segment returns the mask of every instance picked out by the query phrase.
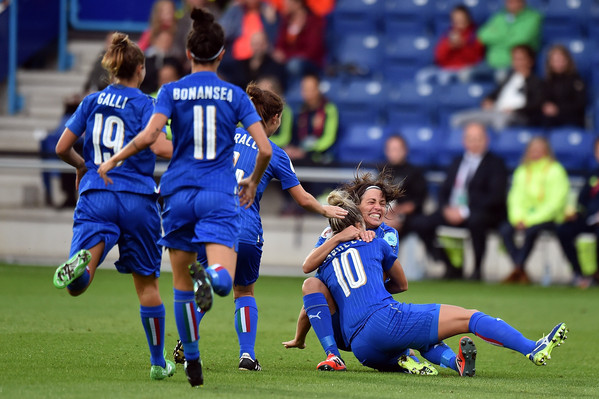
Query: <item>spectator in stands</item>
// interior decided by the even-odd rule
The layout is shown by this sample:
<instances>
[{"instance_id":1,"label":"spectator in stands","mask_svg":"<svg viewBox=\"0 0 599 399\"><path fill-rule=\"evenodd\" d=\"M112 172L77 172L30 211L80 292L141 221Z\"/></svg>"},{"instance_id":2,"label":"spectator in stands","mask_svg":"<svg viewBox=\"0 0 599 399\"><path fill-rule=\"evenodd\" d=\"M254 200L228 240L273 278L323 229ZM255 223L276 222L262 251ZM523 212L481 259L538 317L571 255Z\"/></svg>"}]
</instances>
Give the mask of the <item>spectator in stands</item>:
<instances>
[{"instance_id":1,"label":"spectator in stands","mask_svg":"<svg viewBox=\"0 0 599 399\"><path fill-rule=\"evenodd\" d=\"M587 102L587 96L585 84L576 69L576 66L568 49L564 46L559 44L551 47L547 55L545 73L546 75L543 83L544 91L544 101L542 108L544 126L548 127L567 126L565 125L573 126L584 127L585 123L585 113Z\"/></svg>"},{"instance_id":2,"label":"spectator in stands","mask_svg":"<svg viewBox=\"0 0 599 399\"><path fill-rule=\"evenodd\" d=\"M324 96L319 88L320 80L317 75L305 75L301 81L301 95L303 101L300 112L296 119L291 144L284 149L293 161L299 164L310 165L317 165L328 164L333 160L332 147L336 140L339 120L337 107Z\"/></svg>"},{"instance_id":3,"label":"spectator in stands","mask_svg":"<svg viewBox=\"0 0 599 399\"><path fill-rule=\"evenodd\" d=\"M535 10L527 6L525 0L505 0L505 8L492 15L486 23L482 25L478 32L478 38L486 47L486 61L489 67L500 70L509 68L511 61L512 49L518 45L527 45L536 51L539 49L541 32L542 18L541 14Z\"/></svg>"},{"instance_id":4,"label":"spectator in stands","mask_svg":"<svg viewBox=\"0 0 599 399\"><path fill-rule=\"evenodd\" d=\"M291 142L293 126L293 118L294 120L293 110L285 102L281 116L281 122L278 131L269 138L278 146L284 149ZM263 90L271 91L283 98L283 92L280 81L277 77L271 76L263 76L256 81L256 85Z\"/></svg>"},{"instance_id":5,"label":"spectator in stands","mask_svg":"<svg viewBox=\"0 0 599 399\"><path fill-rule=\"evenodd\" d=\"M462 111L453 115L451 121L452 126L457 127L473 121L492 126L497 132L510 125L539 125L541 117L541 107L543 100L543 83L533 72L535 56L534 51L528 45L517 45L512 50L512 70L505 80L483 100L480 109Z\"/></svg>"},{"instance_id":6,"label":"spectator in stands","mask_svg":"<svg viewBox=\"0 0 599 399\"><path fill-rule=\"evenodd\" d=\"M144 52L146 59L146 76L140 87L141 91L147 94L157 91L160 86L158 80L159 72L166 63L179 63L179 58L172 52L174 37L173 33L169 31L161 31L153 38L151 46Z\"/></svg>"},{"instance_id":7,"label":"spectator in stands","mask_svg":"<svg viewBox=\"0 0 599 399\"><path fill-rule=\"evenodd\" d=\"M596 167L587 177L585 184L581 190L578 197L577 209L572 213L566 215L565 223L558 226L557 233L563 251L571 265L574 274L573 285L583 288L587 288L593 282L599 282L599 270L592 276L584 276L580 261L575 244L578 235L582 233L591 233L595 235L596 239L596 250L599 252L599 167ZM599 162L599 139L595 139L594 148L595 159ZM595 259L599 259L598 253Z\"/></svg>"},{"instance_id":8,"label":"spectator in stands","mask_svg":"<svg viewBox=\"0 0 599 399\"><path fill-rule=\"evenodd\" d=\"M241 87L246 87L250 82L254 82L265 76L270 76L274 77L280 82L285 82L285 67L273 59L270 46L267 36L264 32L255 32L251 39L252 55L248 60L237 61L236 73L228 81Z\"/></svg>"},{"instance_id":9,"label":"spectator in stands","mask_svg":"<svg viewBox=\"0 0 599 399\"><path fill-rule=\"evenodd\" d=\"M488 151L489 139L484 125L477 123L469 123L464 129L463 142L465 153L454 160L446 171L446 178L439 189L438 210L432 214L414 218L412 225L423 241L429 252L442 260L446 266L445 278L452 279L462 277L463 267L456 267L452 265L444 250L438 250L433 245L436 241L436 228L441 225L464 227L469 230L474 252L474 271L470 279L481 280L481 267L486 248L486 243L488 231L498 226L505 218L505 199L507 188L507 171L502 159Z\"/></svg>"},{"instance_id":10,"label":"spectator in stands","mask_svg":"<svg viewBox=\"0 0 599 399\"><path fill-rule=\"evenodd\" d=\"M275 8L266 2L259 0L237 0L225 11L220 20L220 24L222 25L225 32L225 47L227 51L219 70L220 73L229 80L233 79L237 75L239 67L238 63L242 61L249 60L253 55L253 49L251 43L254 34L260 32L264 33L268 39L268 43L272 43L276 40L278 28L279 18Z\"/></svg>"},{"instance_id":11,"label":"spectator in stands","mask_svg":"<svg viewBox=\"0 0 599 399\"><path fill-rule=\"evenodd\" d=\"M176 8L174 2L171 0L158 0L153 4L150 19L149 26L142 34L137 44L140 48L144 52L150 47L158 34L165 31L169 32L173 35L175 35L177 26L175 15Z\"/></svg>"},{"instance_id":12,"label":"spectator in stands","mask_svg":"<svg viewBox=\"0 0 599 399\"><path fill-rule=\"evenodd\" d=\"M393 185L401 187L403 191L402 195L391 203L390 209L384 217L384 223L396 229L402 238L415 230L413 226L413 216L422 215L424 203L427 196L427 182L421 169L413 165L407 161L409 150L408 146L404 138L398 134L393 134L387 138L385 145L385 151L386 163L384 168L393 178Z\"/></svg>"},{"instance_id":13,"label":"spectator in stands","mask_svg":"<svg viewBox=\"0 0 599 399\"><path fill-rule=\"evenodd\" d=\"M481 62L484 56L484 47L477 38L476 33L476 27L467 6L459 5L452 10L450 15L451 23L451 28L440 39L435 48L435 60L436 66L432 67L428 67L418 72L416 78L420 83L428 83L432 77L436 77L438 84L446 84L454 78L458 78L462 82L468 81L473 66Z\"/></svg>"},{"instance_id":14,"label":"spectator in stands","mask_svg":"<svg viewBox=\"0 0 599 399\"><path fill-rule=\"evenodd\" d=\"M508 218L500 227L500 232L507 250L514 264L514 271L502 282L527 284L531 282L525 271L525 263L539 234L545 230L551 231L555 229L555 224L563 221L569 189L569 181L567 173L560 163L555 160L549 142L544 138L539 136L533 138L528 145L521 163L514 172L507 202ZM524 235L523 245L519 247L515 244L514 235L517 231Z\"/></svg>"},{"instance_id":15,"label":"spectator in stands","mask_svg":"<svg viewBox=\"0 0 599 399\"><path fill-rule=\"evenodd\" d=\"M306 6L316 15L321 17L325 17L333 11L335 7L335 0L306 0ZM285 14L285 0L268 0L277 10L281 14Z\"/></svg>"},{"instance_id":16,"label":"spectator in stands","mask_svg":"<svg viewBox=\"0 0 599 399\"><path fill-rule=\"evenodd\" d=\"M288 85L300 80L307 73L318 73L324 65L325 51L324 43L325 31L325 19L314 14L307 8L305 0L286 0L286 12L281 22L273 56L279 62L286 65Z\"/></svg>"}]
</instances>

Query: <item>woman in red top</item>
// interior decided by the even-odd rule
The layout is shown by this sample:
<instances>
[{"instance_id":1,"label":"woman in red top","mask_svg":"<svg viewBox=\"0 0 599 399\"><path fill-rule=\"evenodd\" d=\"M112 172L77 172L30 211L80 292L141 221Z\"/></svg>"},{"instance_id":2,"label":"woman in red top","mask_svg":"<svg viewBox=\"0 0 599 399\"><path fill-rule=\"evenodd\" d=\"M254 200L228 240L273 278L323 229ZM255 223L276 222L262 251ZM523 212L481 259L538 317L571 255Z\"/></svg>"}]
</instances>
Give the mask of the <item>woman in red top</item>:
<instances>
[{"instance_id":1,"label":"woman in red top","mask_svg":"<svg viewBox=\"0 0 599 399\"><path fill-rule=\"evenodd\" d=\"M482 61L484 56L484 47L478 40L476 36L476 27L466 6L460 5L453 8L450 15L451 21L451 26L447 33L442 36L435 49L435 62L437 66L426 68L418 73L417 78L419 82L428 82L431 78L435 76L440 84L447 84L451 78L456 77L462 81L467 81L472 67Z\"/></svg>"}]
</instances>

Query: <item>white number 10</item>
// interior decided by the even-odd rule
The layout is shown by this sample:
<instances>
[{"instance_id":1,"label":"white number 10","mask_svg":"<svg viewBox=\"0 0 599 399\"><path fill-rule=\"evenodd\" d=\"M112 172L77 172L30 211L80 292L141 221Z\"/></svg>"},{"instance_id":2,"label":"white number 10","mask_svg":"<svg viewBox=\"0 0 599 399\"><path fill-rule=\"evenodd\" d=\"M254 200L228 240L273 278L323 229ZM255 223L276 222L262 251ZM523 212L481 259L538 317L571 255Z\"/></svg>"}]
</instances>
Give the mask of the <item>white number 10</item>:
<instances>
[{"instance_id":1,"label":"white number 10","mask_svg":"<svg viewBox=\"0 0 599 399\"><path fill-rule=\"evenodd\" d=\"M216 106L212 105L206 106L204 111L204 107L199 105L193 106L194 122L193 128L194 136L194 158L212 160L216 158ZM206 136L206 153L204 156L204 132Z\"/></svg>"},{"instance_id":2,"label":"white number 10","mask_svg":"<svg viewBox=\"0 0 599 399\"><path fill-rule=\"evenodd\" d=\"M367 279L359 252L355 248L351 248L341 254L340 258L335 258L332 262L337 280L347 298L351 293L350 288L357 288L366 284ZM356 275L355 277L353 273L349 258L353 264Z\"/></svg>"}]
</instances>

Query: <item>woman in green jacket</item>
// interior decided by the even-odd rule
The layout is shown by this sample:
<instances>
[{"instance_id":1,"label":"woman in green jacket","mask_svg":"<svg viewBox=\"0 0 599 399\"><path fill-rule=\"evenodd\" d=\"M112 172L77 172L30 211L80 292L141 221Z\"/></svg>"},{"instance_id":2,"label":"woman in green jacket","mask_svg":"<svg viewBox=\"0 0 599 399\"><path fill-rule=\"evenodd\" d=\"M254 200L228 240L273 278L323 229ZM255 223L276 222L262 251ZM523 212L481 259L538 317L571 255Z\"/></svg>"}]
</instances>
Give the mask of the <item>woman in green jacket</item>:
<instances>
[{"instance_id":1,"label":"woman in green jacket","mask_svg":"<svg viewBox=\"0 0 599 399\"><path fill-rule=\"evenodd\" d=\"M521 163L514 172L507 202L508 214L508 220L501 225L499 230L507 250L515 266L514 271L502 282L507 283L531 283L524 269L526 261L540 232L544 230L555 230L555 224L563 221L569 190L569 180L566 172L562 165L555 160L550 145L544 137L535 137L529 142ZM514 241L514 232L522 232L524 236L524 244L519 248Z\"/></svg>"}]
</instances>

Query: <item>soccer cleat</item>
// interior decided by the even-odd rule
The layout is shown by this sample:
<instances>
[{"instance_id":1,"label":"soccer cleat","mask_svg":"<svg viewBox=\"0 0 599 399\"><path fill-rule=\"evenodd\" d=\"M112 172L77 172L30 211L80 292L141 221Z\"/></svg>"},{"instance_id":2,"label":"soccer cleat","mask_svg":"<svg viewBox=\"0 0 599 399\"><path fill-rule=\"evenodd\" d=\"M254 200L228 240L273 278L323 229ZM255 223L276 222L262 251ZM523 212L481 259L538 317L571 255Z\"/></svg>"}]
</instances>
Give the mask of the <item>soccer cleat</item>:
<instances>
[{"instance_id":1,"label":"soccer cleat","mask_svg":"<svg viewBox=\"0 0 599 399\"><path fill-rule=\"evenodd\" d=\"M437 375L438 372L435 367L426 361L420 362L415 361L412 357L406 355L402 355L399 359L398 364L402 371L409 374L426 375Z\"/></svg>"},{"instance_id":2,"label":"soccer cleat","mask_svg":"<svg viewBox=\"0 0 599 399\"><path fill-rule=\"evenodd\" d=\"M257 359L252 359L250 355L247 353L243 353L241 357L240 356L239 366L239 370L243 370L243 371L247 370L252 371L262 371L261 366L258 361Z\"/></svg>"},{"instance_id":3,"label":"soccer cleat","mask_svg":"<svg viewBox=\"0 0 599 399\"><path fill-rule=\"evenodd\" d=\"M460 376L464 376L473 377L475 374L475 364L477 352L476 347L474 343L468 336L463 336L460 340L459 350L456 359L456 365Z\"/></svg>"},{"instance_id":4,"label":"soccer cleat","mask_svg":"<svg viewBox=\"0 0 599 399\"><path fill-rule=\"evenodd\" d=\"M151 365L150 375L151 380L161 380L174 375L176 369L175 365L172 361L164 359L166 364L165 367L163 367L156 365Z\"/></svg>"},{"instance_id":5,"label":"soccer cleat","mask_svg":"<svg viewBox=\"0 0 599 399\"><path fill-rule=\"evenodd\" d=\"M57 268L54 275L53 282L54 286L59 289L65 288L67 286L84 273L86 267L89 263L91 259L91 254L87 249L82 249L67 261Z\"/></svg>"},{"instance_id":6,"label":"soccer cleat","mask_svg":"<svg viewBox=\"0 0 599 399\"><path fill-rule=\"evenodd\" d=\"M346 371L346 367L343 360L338 356L332 353L328 355L326 360L321 362L317 365L317 369L323 371Z\"/></svg>"},{"instance_id":7,"label":"soccer cleat","mask_svg":"<svg viewBox=\"0 0 599 399\"><path fill-rule=\"evenodd\" d=\"M173 351L174 362L179 364L183 364L185 363L185 359L183 347L181 340L177 340L177 343Z\"/></svg>"},{"instance_id":8,"label":"soccer cleat","mask_svg":"<svg viewBox=\"0 0 599 399\"><path fill-rule=\"evenodd\" d=\"M561 345L567 337L568 329L565 323L560 323L553 328L549 335L540 339L536 342L536 346L531 353L530 353L525 356L538 366L546 365L547 360L551 359L551 353L554 348Z\"/></svg>"},{"instance_id":9,"label":"soccer cleat","mask_svg":"<svg viewBox=\"0 0 599 399\"><path fill-rule=\"evenodd\" d=\"M194 290L195 302L201 311L206 312L211 308L213 300L213 288L209 276L202 265L198 262L197 262L188 266L194 283Z\"/></svg>"},{"instance_id":10,"label":"soccer cleat","mask_svg":"<svg viewBox=\"0 0 599 399\"><path fill-rule=\"evenodd\" d=\"M185 361L184 367L187 378L192 387L203 386L203 380L202 365L200 359L197 359L192 361Z\"/></svg>"}]
</instances>

